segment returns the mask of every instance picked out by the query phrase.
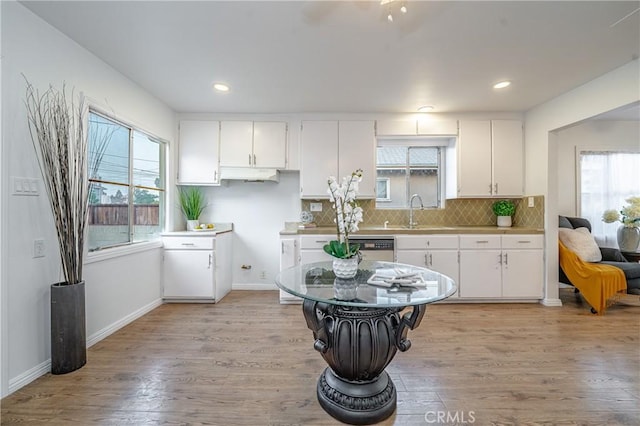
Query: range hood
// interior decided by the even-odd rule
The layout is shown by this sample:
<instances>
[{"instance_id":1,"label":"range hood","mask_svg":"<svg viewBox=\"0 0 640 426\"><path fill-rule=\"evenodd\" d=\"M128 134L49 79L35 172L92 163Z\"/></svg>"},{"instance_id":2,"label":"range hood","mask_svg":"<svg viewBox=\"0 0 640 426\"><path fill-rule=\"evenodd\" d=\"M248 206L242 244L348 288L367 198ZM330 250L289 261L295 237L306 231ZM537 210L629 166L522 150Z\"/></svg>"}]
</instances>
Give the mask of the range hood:
<instances>
[{"instance_id":1,"label":"range hood","mask_svg":"<svg viewBox=\"0 0 640 426\"><path fill-rule=\"evenodd\" d=\"M279 180L279 171L276 169L253 168L220 167L220 176L221 180L238 180L254 182L272 181L277 183Z\"/></svg>"}]
</instances>

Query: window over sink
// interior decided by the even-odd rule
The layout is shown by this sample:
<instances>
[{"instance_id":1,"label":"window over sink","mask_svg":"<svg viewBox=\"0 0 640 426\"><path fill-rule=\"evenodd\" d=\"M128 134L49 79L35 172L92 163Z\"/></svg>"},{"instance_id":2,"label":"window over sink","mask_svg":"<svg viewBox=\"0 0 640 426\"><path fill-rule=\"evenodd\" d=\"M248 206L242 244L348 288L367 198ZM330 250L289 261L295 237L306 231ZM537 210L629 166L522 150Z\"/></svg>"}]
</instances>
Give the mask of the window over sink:
<instances>
[{"instance_id":1,"label":"window over sink","mask_svg":"<svg viewBox=\"0 0 640 426\"><path fill-rule=\"evenodd\" d=\"M445 148L453 142L448 138L423 138L389 139L378 139L376 158L376 165L377 181L376 208L389 209L408 209L412 194L418 194L422 200L424 208L443 208L444 178L444 163ZM415 200L415 207L419 206Z\"/></svg>"}]
</instances>

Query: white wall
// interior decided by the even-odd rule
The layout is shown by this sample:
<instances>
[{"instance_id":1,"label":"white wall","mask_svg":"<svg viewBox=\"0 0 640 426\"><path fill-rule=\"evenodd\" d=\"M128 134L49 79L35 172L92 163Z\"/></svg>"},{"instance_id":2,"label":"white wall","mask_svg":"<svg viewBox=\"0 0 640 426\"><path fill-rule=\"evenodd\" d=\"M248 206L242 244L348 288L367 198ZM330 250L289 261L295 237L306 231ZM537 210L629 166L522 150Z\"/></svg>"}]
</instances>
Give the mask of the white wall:
<instances>
[{"instance_id":1,"label":"white wall","mask_svg":"<svg viewBox=\"0 0 640 426\"><path fill-rule=\"evenodd\" d=\"M579 165L577 161L576 150L591 149L631 150L640 151L640 121L619 121L589 120L563 129L557 132L557 141L556 145L558 177L557 181L558 201L558 211L560 215L575 216L579 214L576 195L577 187L576 177Z\"/></svg>"},{"instance_id":2,"label":"white wall","mask_svg":"<svg viewBox=\"0 0 640 426\"><path fill-rule=\"evenodd\" d=\"M25 85L22 73L41 91L52 84L59 88L64 83L94 100L103 108L114 111L118 117L168 140L173 140L175 118L170 109L87 51L47 24L18 3L4 1L0 3L2 24L2 185L5 190L11 176L41 178L28 132L24 103ZM5 351L2 358L2 396L47 371L50 354L49 333L49 286L60 279L60 268L53 224L45 193L37 197L12 196L2 191L2 324L2 346ZM87 328L88 338L94 341L132 317L160 302L159 273L161 262L160 250L156 247L150 250L86 265ZM36 237L45 239L46 257L32 259L33 241ZM138 271L136 265L145 264L151 273Z\"/></svg>"},{"instance_id":3,"label":"white wall","mask_svg":"<svg viewBox=\"0 0 640 426\"><path fill-rule=\"evenodd\" d=\"M274 279L279 270L279 258L280 252L279 233L284 227L284 221L298 221L300 214L299 185L299 172L281 172L279 183L270 182L258 183L231 181L223 186L205 188L205 195L209 204L203 213L201 221L212 222L234 222L232 266L232 280L234 289L276 288ZM241 265L251 265L251 269L242 269Z\"/></svg>"},{"instance_id":4,"label":"white wall","mask_svg":"<svg viewBox=\"0 0 640 426\"><path fill-rule=\"evenodd\" d=\"M560 129L602 113L640 101L640 60L637 59L588 83L528 111L525 115L525 192L531 194L545 194L547 202L545 203L546 253L546 287L544 303L556 306L561 304L558 295L558 257L557 236L558 190L557 137Z\"/></svg>"}]
</instances>

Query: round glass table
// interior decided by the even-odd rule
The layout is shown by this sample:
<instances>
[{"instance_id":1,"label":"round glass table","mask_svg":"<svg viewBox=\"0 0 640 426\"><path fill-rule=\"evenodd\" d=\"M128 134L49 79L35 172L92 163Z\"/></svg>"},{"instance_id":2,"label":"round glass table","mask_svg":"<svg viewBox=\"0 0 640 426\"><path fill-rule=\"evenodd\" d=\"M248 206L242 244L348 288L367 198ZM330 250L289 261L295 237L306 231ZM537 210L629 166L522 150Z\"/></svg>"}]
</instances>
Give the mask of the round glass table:
<instances>
[{"instance_id":1,"label":"round glass table","mask_svg":"<svg viewBox=\"0 0 640 426\"><path fill-rule=\"evenodd\" d=\"M452 279L429 269L396 263L376 261L362 261L354 279L337 279L332 270L332 262L322 262L299 265L282 271L276 278L276 283L282 290L303 299L303 312L308 328L312 331L315 340L314 347L329 365L320 376L317 386L318 401L325 411L342 422L353 424L373 424L387 418L395 411L397 398L394 384L384 370L398 351L408 351L412 343L407 338L408 331L414 329L420 324L428 304L445 299L455 293L456 285Z\"/></svg>"}]
</instances>

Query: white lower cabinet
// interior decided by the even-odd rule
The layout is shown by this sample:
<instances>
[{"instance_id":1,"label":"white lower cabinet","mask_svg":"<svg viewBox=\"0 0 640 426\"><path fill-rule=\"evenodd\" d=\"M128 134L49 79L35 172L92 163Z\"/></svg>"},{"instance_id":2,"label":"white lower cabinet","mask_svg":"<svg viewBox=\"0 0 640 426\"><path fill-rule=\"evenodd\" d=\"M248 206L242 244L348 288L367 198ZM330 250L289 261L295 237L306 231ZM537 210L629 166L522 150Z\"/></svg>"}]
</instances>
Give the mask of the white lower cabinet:
<instances>
[{"instance_id":1,"label":"white lower cabinet","mask_svg":"<svg viewBox=\"0 0 640 426\"><path fill-rule=\"evenodd\" d=\"M502 240L503 257L502 272L502 298L526 298L541 299L544 295L544 264L543 237L539 235L503 235Z\"/></svg>"},{"instance_id":2,"label":"white lower cabinet","mask_svg":"<svg viewBox=\"0 0 640 426\"><path fill-rule=\"evenodd\" d=\"M168 301L195 301L218 302L231 290L231 249L232 233L223 233L215 235L185 236L183 232L175 235L168 234L162 236L164 248L163 275L162 281L163 293L163 298Z\"/></svg>"},{"instance_id":3,"label":"white lower cabinet","mask_svg":"<svg viewBox=\"0 0 640 426\"><path fill-rule=\"evenodd\" d=\"M298 265L299 258L298 241L298 237L283 236L280 240L281 249L280 258L280 271ZM294 303L301 303L301 299L284 291L279 288L279 299L281 304Z\"/></svg>"},{"instance_id":4,"label":"white lower cabinet","mask_svg":"<svg viewBox=\"0 0 640 426\"><path fill-rule=\"evenodd\" d=\"M396 236L396 262L427 268L448 276L453 279L457 286L459 283L459 268L458 239L458 235L432 235L428 236ZM459 296L459 290L450 298L456 298Z\"/></svg>"},{"instance_id":5,"label":"white lower cabinet","mask_svg":"<svg viewBox=\"0 0 640 426\"><path fill-rule=\"evenodd\" d=\"M538 299L543 297L543 237L539 235L460 235L460 298Z\"/></svg>"}]
</instances>

